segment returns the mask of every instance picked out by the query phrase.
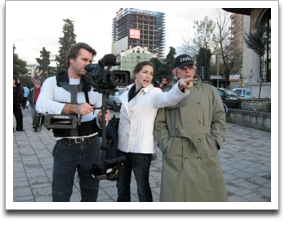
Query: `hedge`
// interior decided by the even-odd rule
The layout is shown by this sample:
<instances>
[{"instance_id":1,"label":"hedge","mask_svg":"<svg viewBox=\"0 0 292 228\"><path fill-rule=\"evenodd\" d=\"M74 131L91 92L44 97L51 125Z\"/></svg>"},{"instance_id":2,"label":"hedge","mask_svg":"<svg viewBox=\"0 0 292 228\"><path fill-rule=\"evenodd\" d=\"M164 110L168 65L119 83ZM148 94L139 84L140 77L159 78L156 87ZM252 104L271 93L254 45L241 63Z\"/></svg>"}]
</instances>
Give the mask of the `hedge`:
<instances>
[{"instance_id":1,"label":"hedge","mask_svg":"<svg viewBox=\"0 0 292 228\"><path fill-rule=\"evenodd\" d=\"M226 104L228 108L241 109L241 100L223 100L223 104L224 103Z\"/></svg>"}]
</instances>

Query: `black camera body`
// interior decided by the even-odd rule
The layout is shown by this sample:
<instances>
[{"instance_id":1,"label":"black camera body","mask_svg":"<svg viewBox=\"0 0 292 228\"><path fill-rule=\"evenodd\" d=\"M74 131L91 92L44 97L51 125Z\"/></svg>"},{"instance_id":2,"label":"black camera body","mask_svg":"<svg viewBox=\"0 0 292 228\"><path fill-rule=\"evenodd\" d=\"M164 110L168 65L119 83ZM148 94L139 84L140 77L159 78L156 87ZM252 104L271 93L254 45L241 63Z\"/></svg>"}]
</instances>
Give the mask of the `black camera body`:
<instances>
[{"instance_id":1,"label":"black camera body","mask_svg":"<svg viewBox=\"0 0 292 228\"><path fill-rule=\"evenodd\" d=\"M91 170L92 176L98 180L101 180L106 179L111 181L115 181L117 179L117 175L120 169L123 168L126 158L123 156L115 158L114 159L106 160L106 164L105 167L99 166L95 164L93 166ZM105 168L105 170L102 170L102 168Z\"/></svg>"},{"instance_id":2,"label":"black camera body","mask_svg":"<svg viewBox=\"0 0 292 228\"><path fill-rule=\"evenodd\" d=\"M106 90L113 90L118 86L126 86L130 84L130 72L128 71L124 71L116 70L110 71L111 67L114 66L120 65L120 63L116 62L116 56L112 54L108 54L98 61L98 64L89 64L84 67L84 68L87 72L87 73L91 78L91 85L94 89L94 91L101 92L105 91ZM107 67L106 69L103 67Z\"/></svg>"}]
</instances>

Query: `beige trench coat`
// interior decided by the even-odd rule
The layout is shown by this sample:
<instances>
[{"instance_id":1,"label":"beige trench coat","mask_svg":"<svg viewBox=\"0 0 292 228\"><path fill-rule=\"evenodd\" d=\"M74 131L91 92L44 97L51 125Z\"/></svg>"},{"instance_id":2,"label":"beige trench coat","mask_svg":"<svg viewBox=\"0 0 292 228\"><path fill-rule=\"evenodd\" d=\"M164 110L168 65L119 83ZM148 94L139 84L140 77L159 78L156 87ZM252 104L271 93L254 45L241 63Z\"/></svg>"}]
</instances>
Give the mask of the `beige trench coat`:
<instances>
[{"instance_id":1,"label":"beige trench coat","mask_svg":"<svg viewBox=\"0 0 292 228\"><path fill-rule=\"evenodd\" d=\"M216 88L208 83L201 83L201 79L194 83L194 87L190 92L189 96L180 101L176 106L160 109L156 117L154 134L155 140L163 154L163 160L161 186L160 201L165 202L218 202L227 201L227 195L220 161L218 151L223 143L226 129L226 122L225 115L221 98ZM174 79L172 83L177 82Z\"/></svg>"}]
</instances>

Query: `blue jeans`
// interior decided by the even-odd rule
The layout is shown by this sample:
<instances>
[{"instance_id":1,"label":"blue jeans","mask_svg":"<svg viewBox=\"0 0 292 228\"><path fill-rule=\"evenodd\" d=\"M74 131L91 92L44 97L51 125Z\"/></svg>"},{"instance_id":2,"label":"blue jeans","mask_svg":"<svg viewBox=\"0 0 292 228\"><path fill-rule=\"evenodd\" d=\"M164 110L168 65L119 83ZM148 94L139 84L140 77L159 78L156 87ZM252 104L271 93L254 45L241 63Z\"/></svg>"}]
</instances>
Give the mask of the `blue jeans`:
<instances>
[{"instance_id":1,"label":"blue jeans","mask_svg":"<svg viewBox=\"0 0 292 228\"><path fill-rule=\"evenodd\" d=\"M149 172L151 161L151 154L126 153L118 151L118 156L126 156L126 161L124 166L119 172L117 178L118 197L117 202L131 202L130 182L131 184L131 173L133 169L137 184L137 188L139 198L139 202L153 202L152 194L149 182Z\"/></svg>"},{"instance_id":2,"label":"blue jeans","mask_svg":"<svg viewBox=\"0 0 292 228\"><path fill-rule=\"evenodd\" d=\"M90 169L92 169L93 164L99 165L101 161L100 158L100 143L97 136L90 138L90 140L82 143L69 142L64 140L58 140L53 150L54 163L53 166L53 183L52 188L53 202L69 202L72 194L73 183L75 174L77 168L80 179L81 202L96 202L98 194L99 186L99 181L92 177Z\"/></svg>"}]
</instances>

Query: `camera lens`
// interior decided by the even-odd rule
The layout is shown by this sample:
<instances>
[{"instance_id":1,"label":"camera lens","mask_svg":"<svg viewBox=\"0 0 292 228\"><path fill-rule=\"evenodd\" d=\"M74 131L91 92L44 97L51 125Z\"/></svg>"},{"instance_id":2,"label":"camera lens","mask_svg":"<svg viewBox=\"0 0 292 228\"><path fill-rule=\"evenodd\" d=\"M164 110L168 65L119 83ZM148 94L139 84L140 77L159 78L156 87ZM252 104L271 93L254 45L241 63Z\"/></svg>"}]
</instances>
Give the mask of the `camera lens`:
<instances>
[{"instance_id":1,"label":"camera lens","mask_svg":"<svg viewBox=\"0 0 292 228\"><path fill-rule=\"evenodd\" d=\"M115 74L113 79L115 83L116 81L117 83L122 81L121 75L117 74Z\"/></svg>"}]
</instances>

